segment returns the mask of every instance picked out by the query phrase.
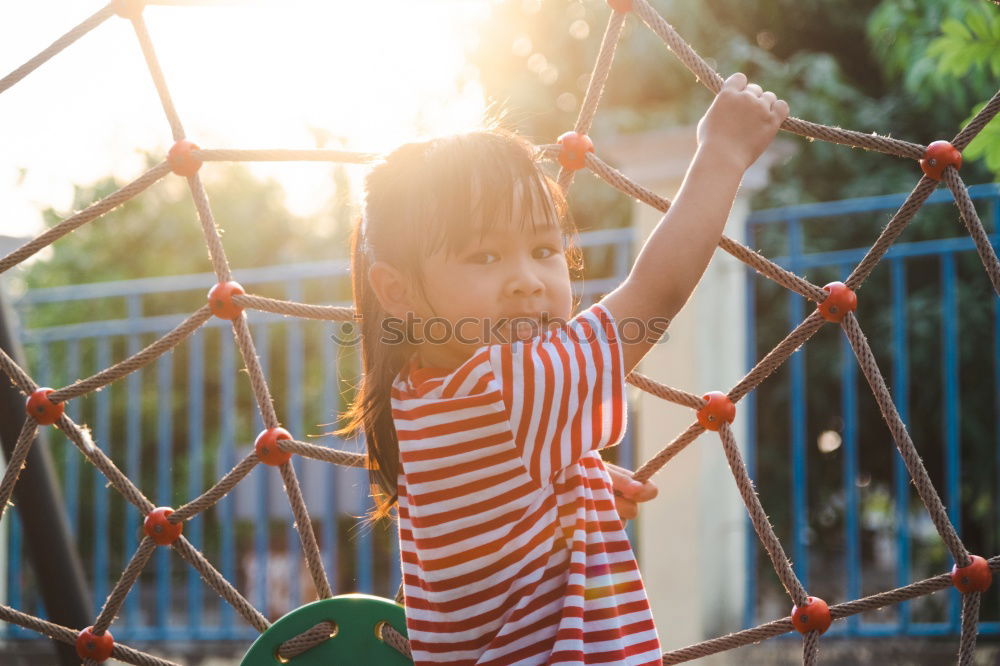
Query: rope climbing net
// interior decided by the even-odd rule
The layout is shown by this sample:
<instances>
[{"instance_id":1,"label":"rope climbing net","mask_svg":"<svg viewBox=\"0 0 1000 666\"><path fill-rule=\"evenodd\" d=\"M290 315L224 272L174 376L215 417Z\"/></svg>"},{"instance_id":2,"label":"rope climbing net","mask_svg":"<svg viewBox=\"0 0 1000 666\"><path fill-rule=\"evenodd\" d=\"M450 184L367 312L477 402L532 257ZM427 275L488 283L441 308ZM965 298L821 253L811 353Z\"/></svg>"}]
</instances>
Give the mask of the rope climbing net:
<instances>
[{"instance_id":1,"label":"rope climbing net","mask_svg":"<svg viewBox=\"0 0 1000 666\"><path fill-rule=\"evenodd\" d=\"M878 135L833 128L789 116L781 129L803 136L919 161L924 174L847 279L820 287L784 269L745 246L723 235L718 246L766 277L816 303L817 307L727 393L713 392L700 397L633 372L626 379L641 390L696 411L696 420L634 474L645 482L706 430L718 432L726 457L754 527L793 605L791 616L663 654L663 664L680 663L796 630L803 634L803 663L816 664L820 636L835 620L936 592L953 585L963 594L959 664L973 664L981 595L1000 566L1000 555L987 559L969 553L960 539L906 429L856 317L857 291L942 179L950 189L995 291L1000 295L1000 264L958 171L963 149L1000 110L1000 92L950 141L937 141L925 146ZM279 422L244 312L247 308L296 317L351 322L353 309L278 300L246 293L233 277L199 172L205 161L268 161L299 160L370 163L377 154L322 150L204 150L187 139L143 20L143 0L114 0L0 81L0 94L114 14L131 21L170 126L174 143L165 160L114 193L67 218L1 259L0 274L67 234L138 195L171 172L187 178L217 280L205 304L161 338L135 354L93 375L56 390L42 388L1 349L0 367L27 398L25 420L0 484L0 515L5 510L40 425L55 425L144 517L144 536L93 624L82 630L63 627L0 604L0 618L74 646L87 665L114 658L127 663L158 666L174 663L115 642L109 630L124 601L157 546L169 546L198 571L202 578L254 628L264 633L270 624L183 535L183 524L215 504L261 463L278 468L292 509L308 569L319 598L330 598L332 592L291 459L294 454L345 466L366 467L365 456L298 441ZM796 575L754 489L731 429L736 403L765 380L828 321L841 325L931 520L955 562L953 570L900 588L832 606L809 594ZM211 487L179 508L156 507L92 440L88 430L64 414L65 402L101 388L151 363L194 333L214 315L230 321L264 425L253 451ZM665 213L671 202L641 187L597 157L588 134L628 15L640 18L705 86L717 94L724 81L645 0L607 0L612 11L575 127L554 144L538 146L539 156L559 162L558 183L567 190L577 170L585 167L625 193ZM324 622L281 644L276 655L286 661L329 639L336 628ZM378 637L407 657L410 653L406 637L385 625Z\"/></svg>"}]
</instances>

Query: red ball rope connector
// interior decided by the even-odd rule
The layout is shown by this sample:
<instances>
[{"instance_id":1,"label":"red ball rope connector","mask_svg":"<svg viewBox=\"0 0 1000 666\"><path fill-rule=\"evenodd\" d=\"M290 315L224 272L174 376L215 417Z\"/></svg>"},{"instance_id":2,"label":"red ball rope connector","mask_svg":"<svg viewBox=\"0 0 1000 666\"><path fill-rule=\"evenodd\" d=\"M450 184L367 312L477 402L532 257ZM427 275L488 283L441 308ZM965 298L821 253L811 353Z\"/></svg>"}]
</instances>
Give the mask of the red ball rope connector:
<instances>
[{"instance_id":1,"label":"red ball rope connector","mask_svg":"<svg viewBox=\"0 0 1000 666\"><path fill-rule=\"evenodd\" d=\"M926 176L935 180L940 180L946 167L951 165L960 170L962 163L962 153L948 141L940 140L933 142L927 146L923 159L918 162Z\"/></svg>"},{"instance_id":2,"label":"red ball rope connector","mask_svg":"<svg viewBox=\"0 0 1000 666\"><path fill-rule=\"evenodd\" d=\"M736 409L734 404L725 393L716 391L704 394L702 398L707 401L706 405L697 411L697 418L699 423L708 430L717 431L721 428L723 422L732 423L735 417Z\"/></svg>"},{"instance_id":3,"label":"red ball rope connector","mask_svg":"<svg viewBox=\"0 0 1000 666\"><path fill-rule=\"evenodd\" d=\"M61 418L64 412L65 407L65 403L54 403L49 400L48 395L54 391L50 388L39 388L32 393L27 399L26 404L26 412L37 421L40 425L51 425Z\"/></svg>"},{"instance_id":4,"label":"red ball rope connector","mask_svg":"<svg viewBox=\"0 0 1000 666\"><path fill-rule=\"evenodd\" d=\"M829 294L825 300L818 304L818 308L823 318L830 322L839 323L847 313L855 311L857 307L857 297L854 291L841 282L831 282L822 288Z\"/></svg>"},{"instance_id":5,"label":"red ball rope connector","mask_svg":"<svg viewBox=\"0 0 1000 666\"><path fill-rule=\"evenodd\" d=\"M984 592L990 587L992 580L992 572L988 563L983 557L976 555L970 555L971 563L965 567L954 565L951 574L952 585L964 594L972 592Z\"/></svg>"},{"instance_id":6,"label":"red ball rope connector","mask_svg":"<svg viewBox=\"0 0 1000 666\"><path fill-rule=\"evenodd\" d=\"M593 143L587 135L573 131L569 131L559 136L557 140L562 148L558 156L558 160L563 168L570 171L578 170L584 167L586 163L586 152L594 152Z\"/></svg>"},{"instance_id":7,"label":"red ball rope connector","mask_svg":"<svg viewBox=\"0 0 1000 666\"><path fill-rule=\"evenodd\" d=\"M191 155L192 150L200 150L199 146L187 140L183 139L176 142L171 148L168 153L167 160L170 167L175 174L187 177L195 175L202 165L202 160L196 158Z\"/></svg>"},{"instance_id":8,"label":"red ball rope connector","mask_svg":"<svg viewBox=\"0 0 1000 666\"><path fill-rule=\"evenodd\" d=\"M607 0L607 4L615 11L623 13L629 13L632 9L632 0Z\"/></svg>"},{"instance_id":9,"label":"red ball rope connector","mask_svg":"<svg viewBox=\"0 0 1000 666\"><path fill-rule=\"evenodd\" d=\"M258 457L263 463L273 466L279 466L285 464L290 459L292 454L281 449L278 444L278 440L289 440L293 439L290 433L283 428L278 427L274 428L266 429L259 434L255 442L255 451Z\"/></svg>"},{"instance_id":10,"label":"red ball rope connector","mask_svg":"<svg viewBox=\"0 0 1000 666\"><path fill-rule=\"evenodd\" d=\"M110 631L106 631L100 635L94 634L92 625L79 632L75 644L75 648L78 656L82 659L88 659L99 662L103 662L111 657L114 646L114 640Z\"/></svg>"},{"instance_id":11,"label":"red ball rope connector","mask_svg":"<svg viewBox=\"0 0 1000 666\"><path fill-rule=\"evenodd\" d=\"M232 281L218 283L212 287L208 293L208 304L213 314L221 319L230 320L238 318L244 310L239 306L232 301L233 296L240 295L244 295L246 292L238 282Z\"/></svg>"},{"instance_id":12,"label":"red ball rope connector","mask_svg":"<svg viewBox=\"0 0 1000 666\"><path fill-rule=\"evenodd\" d=\"M827 603L821 598L808 596L806 605L802 607L794 606L791 613L791 620L794 627L804 635L811 631L819 631L821 635L828 629L832 622L830 611Z\"/></svg>"},{"instance_id":13,"label":"red ball rope connector","mask_svg":"<svg viewBox=\"0 0 1000 666\"><path fill-rule=\"evenodd\" d=\"M180 537L183 527L183 522L171 523L167 518L175 511L169 507L158 507L147 514L143 527L144 533L158 545L162 546L166 546L170 545Z\"/></svg>"},{"instance_id":14,"label":"red ball rope connector","mask_svg":"<svg viewBox=\"0 0 1000 666\"><path fill-rule=\"evenodd\" d=\"M119 17L131 20L139 18L142 14L145 4L145 0L113 0L112 4L115 12Z\"/></svg>"}]
</instances>

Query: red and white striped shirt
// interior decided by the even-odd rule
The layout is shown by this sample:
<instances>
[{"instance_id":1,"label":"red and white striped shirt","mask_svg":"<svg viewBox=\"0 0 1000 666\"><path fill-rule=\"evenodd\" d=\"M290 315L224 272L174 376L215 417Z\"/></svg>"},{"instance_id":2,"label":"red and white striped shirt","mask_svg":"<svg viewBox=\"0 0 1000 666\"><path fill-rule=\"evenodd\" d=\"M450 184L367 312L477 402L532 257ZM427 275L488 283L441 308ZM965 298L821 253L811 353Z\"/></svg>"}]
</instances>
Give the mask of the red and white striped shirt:
<instances>
[{"instance_id":1,"label":"red and white striped shirt","mask_svg":"<svg viewBox=\"0 0 1000 666\"><path fill-rule=\"evenodd\" d=\"M661 664L659 643L637 564L616 510L610 479L597 450L620 442L627 424L622 354L614 319L597 303L560 328L545 331L530 340L481 347L454 371L419 367L415 354L393 383L392 408L400 449L401 470L398 482L399 529L408 633L415 663L480 664Z\"/></svg>"}]
</instances>

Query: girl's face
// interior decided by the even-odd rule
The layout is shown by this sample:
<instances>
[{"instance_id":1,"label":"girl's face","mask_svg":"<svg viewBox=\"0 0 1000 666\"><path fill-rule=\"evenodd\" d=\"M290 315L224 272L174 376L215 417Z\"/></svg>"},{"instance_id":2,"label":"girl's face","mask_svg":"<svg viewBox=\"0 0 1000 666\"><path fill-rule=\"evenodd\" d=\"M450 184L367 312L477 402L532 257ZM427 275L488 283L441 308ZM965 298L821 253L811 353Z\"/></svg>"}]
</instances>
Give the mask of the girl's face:
<instances>
[{"instance_id":1,"label":"girl's face","mask_svg":"<svg viewBox=\"0 0 1000 666\"><path fill-rule=\"evenodd\" d=\"M520 190L515 190L512 221L500 221L484 235L474 232L466 246L451 254L443 248L423 261L423 290L414 293L412 315L421 321L414 327L421 363L426 366L453 369L469 358L482 345L534 337L550 322L557 324L571 318L572 290L562 231L556 226L539 223L547 219L542 210L525 210Z\"/></svg>"}]
</instances>

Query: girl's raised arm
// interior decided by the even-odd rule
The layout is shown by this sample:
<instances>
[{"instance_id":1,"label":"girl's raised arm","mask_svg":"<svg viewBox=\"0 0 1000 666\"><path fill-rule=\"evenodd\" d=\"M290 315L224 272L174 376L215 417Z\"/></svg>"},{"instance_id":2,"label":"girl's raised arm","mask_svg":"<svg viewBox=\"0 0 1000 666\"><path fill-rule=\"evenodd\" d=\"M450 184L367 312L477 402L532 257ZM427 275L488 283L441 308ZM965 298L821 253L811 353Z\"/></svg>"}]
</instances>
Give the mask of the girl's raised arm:
<instances>
[{"instance_id":1,"label":"girl's raised arm","mask_svg":"<svg viewBox=\"0 0 1000 666\"><path fill-rule=\"evenodd\" d=\"M708 264L718 243L744 172L767 147L789 112L787 103L754 84L748 84L745 75L738 73L729 77L697 127L698 148L674 202L648 238L626 280L601 301L620 325L626 319L644 326L646 336L628 335L622 341L624 370L627 375L646 354L663 332L663 321L672 319L685 304Z\"/></svg>"}]
</instances>

